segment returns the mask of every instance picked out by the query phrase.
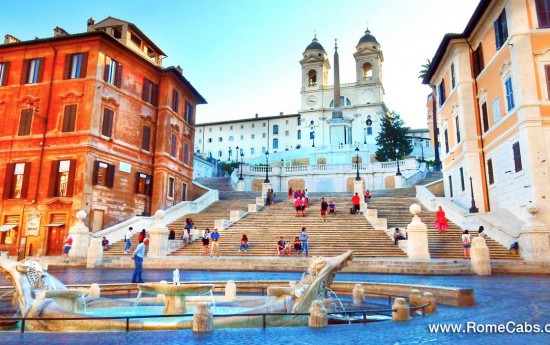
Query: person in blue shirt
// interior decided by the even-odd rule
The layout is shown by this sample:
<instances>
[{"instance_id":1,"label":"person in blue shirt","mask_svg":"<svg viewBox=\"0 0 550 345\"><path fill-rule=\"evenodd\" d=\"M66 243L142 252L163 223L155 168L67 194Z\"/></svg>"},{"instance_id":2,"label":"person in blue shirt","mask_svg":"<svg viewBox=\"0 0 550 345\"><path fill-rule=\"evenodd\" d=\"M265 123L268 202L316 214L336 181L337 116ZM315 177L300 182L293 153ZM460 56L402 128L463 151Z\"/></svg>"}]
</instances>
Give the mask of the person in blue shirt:
<instances>
[{"instance_id":1,"label":"person in blue shirt","mask_svg":"<svg viewBox=\"0 0 550 345\"><path fill-rule=\"evenodd\" d=\"M143 283L142 275L143 269L143 259L144 261L146 247L149 242L149 238L144 238L143 242L139 243L137 247L132 255L132 259L133 259L135 263L135 267L132 279L132 283Z\"/></svg>"},{"instance_id":2,"label":"person in blue shirt","mask_svg":"<svg viewBox=\"0 0 550 345\"><path fill-rule=\"evenodd\" d=\"M308 241L309 235L308 235L306 227L303 227L300 235L299 238L302 243L302 247L298 254L299 256L305 249L306 257L307 259L308 255Z\"/></svg>"},{"instance_id":3,"label":"person in blue shirt","mask_svg":"<svg viewBox=\"0 0 550 345\"><path fill-rule=\"evenodd\" d=\"M217 256L219 257L219 239L220 235L217 229L215 228L214 227L213 233L210 234L210 239L212 243L210 256L212 257L215 251Z\"/></svg>"}]
</instances>

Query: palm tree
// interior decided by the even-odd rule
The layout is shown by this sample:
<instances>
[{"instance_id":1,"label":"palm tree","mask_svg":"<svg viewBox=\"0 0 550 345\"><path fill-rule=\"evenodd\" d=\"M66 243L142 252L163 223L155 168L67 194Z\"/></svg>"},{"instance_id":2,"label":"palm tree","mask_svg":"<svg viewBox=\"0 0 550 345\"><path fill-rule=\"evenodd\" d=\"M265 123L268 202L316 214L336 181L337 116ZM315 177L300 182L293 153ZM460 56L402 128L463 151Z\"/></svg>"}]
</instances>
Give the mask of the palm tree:
<instances>
[{"instance_id":1,"label":"palm tree","mask_svg":"<svg viewBox=\"0 0 550 345\"><path fill-rule=\"evenodd\" d=\"M435 85L429 84L432 90L432 118L434 138L434 151L435 155L434 168L435 171L441 171L441 163L439 155L439 145L437 129L436 103L436 90ZM421 65L421 69L419 73L419 78L424 81L431 67L432 63L433 62L429 58L425 64Z\"/></svg>"}]
</instances>

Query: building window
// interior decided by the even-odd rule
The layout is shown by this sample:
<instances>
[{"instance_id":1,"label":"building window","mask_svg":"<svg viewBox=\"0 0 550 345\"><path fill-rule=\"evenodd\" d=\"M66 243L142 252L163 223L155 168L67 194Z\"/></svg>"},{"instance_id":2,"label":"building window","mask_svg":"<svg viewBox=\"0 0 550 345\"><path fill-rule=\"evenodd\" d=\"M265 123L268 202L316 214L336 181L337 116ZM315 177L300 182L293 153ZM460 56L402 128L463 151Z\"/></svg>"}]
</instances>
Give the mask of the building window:
<instances>
[{"instance_id":1,"label":"building window","mask_svg":"<svg viewBox=\"0 0 550 345\"><path fill-rule=\"evenodd\" d=\"M492 104L493 110L493 121L494 123L499 122L502 116L500 109L500 98L498 97L494 99Z\"/></svg>"},{"instance_id":2,"label":"building window","mask_svg":"<svg viewBox=\"0 0 550 345\"><path fill-rule=\"evenodd\" d=\"M481 107L482 117L483 127L483 131L486 132L489 130L489 123L487 106L486 102L484 102Z\"/></svg>"},{"instance_id":3,"label":"building window","mask_svg":"<svg viewBox=\"0 0 550 345\"><path fill-rule=\"evenodd\" d=\"M451 64L450 68L451 76L451 89L454 89L456 84L455 75L454 64Z\"/></svg>"},{"instance_id":4,"label":"building window","mask_svg":"<svg viewBox=\"0 0 550 345\"><path fill-rule=\"evenodd\" d=\"M244 125L241 125L240 128L243 129L244 127Z\"/></svg>"},{"instance_id":5,"label":"building window","mask_svg":"<svg viewBox=\"0 0 550 345\"><path fill-rule=\"evenodd\" d=\"M36 59L25 60L23 66L23 71L26 71L23 75L24 79L22 84L29 84L38 83L42 82L44 66L44 58L38 58Z\"/></svg>"},{"instance_id":6,"label":"building window","mask_svg":"<svg viewBox=\"0 0 550 345\"><path fill-rule=\"evenodd\" d=\"M104 69L104 80L108 83L117 87L121 88L122 72L122 64L121 64L115 60L110 58L111 57L106 57L106 61Z\"/></svg>"},{"instance_id":7,"label":"building window","mask_svg":"<svg viewBox=\"0 0 550 345\"><path fill-rule=\"evenodd\" d=\"M222 150L218 151L218 157L222 157L222 151L220 151Z\"/></svg>"},{"instance_id":8,"label":"building window","mask_svg":"<svg viewBox=\"0 0 550 345\"><path fill-rule=\"evenodd\" d=\"M233 126L231 124L230 129L231 130L233 130Z\"/></svg>"},{"instance_id":9,"label":"building window","mask_svg":"<svg viewBox=\"0 0 550 345\"><path fill-rule=\"evenodd\" d=\"M266 127L266 123L264 121L262 124L262 127Z\"/></svg>"},{"instance_id":10,"label":"building window","mask_svg":"<svg viewBox=\"0 0 550 345\"><path fill-rule=\"evenodd\" d=\"M228 141L234 141L234 136L229 136Z\"/></svg>"},{"instance_id":11,"label":"building window","mask_svg":"<svg viewBox=\"0 0 550 345\"><path fill-rule=\"evenodd\" d=\"M244 139L244 135L240 135L240 140L243 140Z\"/></svg>"},{"instance_id":12,"label":"building window","mask_svg":"<svg viewBox=\"0 0 550 345\"><path fill-rule=\"evenodd\" d=\"M276 138L274 139L273 140L273 149L278 149L278 144L279 142L277 138Z\"/></svg>"},{"instance_id":13,"label":"building window","mask_svg":"<svg viewBox=\"0 0 550 345\"><path fill-rule=\"evenodd\" d=\"M289 123L288 119L287 121L286 119L285 124L288 125Z\"/></svg>"},{"instance_id":14,"label":"building window","mask_svg":"<svg viewBox=\"0 0 550 345\"><path fill-rule=\"evenodd\" d=\"M251 134L251 139L255 139L255 134Z\"/></svg>"},{"instance_id":15,"label":"building window","mask_svg":"<svg viewBox=\"0 0 550 345\"><path fill-rule=\"evenodd\" d=\"M457 144L460 143L461 139L460 135L459 118L457 117L459 116L455 117L455 122L456 134Z\"/></svg>"},{"instance_id":16,"label":"building window","mask_svg":"<svg viewBox=\"0 0 550 345\"><path fill-rule=\"evenodd\" d=\"M448 130L446 129L445 128L444 133L445 147L446 153L449 153L449 147L448 134Z\"/></svg>"},{"instance_id":17,"label":"building window","mask_svg":"<svg viewBox=\"0 0 550 345\"><path fill-rule=\"evenodd\" d=\"M33 110L31 109L22 109L21 112L20 120L19 125L18 136L25 136L30 135L31 131L32 120L33 114Z\"/></svg>"},{"instance_id":18,"label":"building window","mask_svg":"<svg viewBox=\"0 0 550 345\"><path fill-rule=\"evenodd\" d=\"M464 174L463 168L462 167L459 169L460 173L461 189L463 191L465 191Z\"/></svg>"},{"instance_id":19,"label":"building window","mask_svg":"<svg viewBox=\"0 0 550 345\"><path fill-rule=\"evenodd\" d=\"M484 63L482 46L481 42L478 47L473 53L473 63L474 77L476 77L483 71L484 67Z\"/></svg>"},{"instance_id":20,"label":"building window","mask_svg":"<svg viewBox=\"0 0 550 345\"><path fill-rule=\"evenodd\" d=\"M202 139L198 139L198 143L201 144L202 143Z\"/></svg>"},{"instance_id":21,"label":"building window","mask_svg":"<svg viewBox=\"0 0 550 345\"><path fill-rule=\"evenodd\" d=\"M0 86L4 86L8 85L8 81L9 69L10 63L8 62L3 62L1 63L0 64Z\"/></svg>"},{"instance_id":22,"label":"building window","mask_svg":"<svg viewBox=\"0 0 550 345\"><path fill-rule=\"evenodd\" d=\"M505 82L506 97L507 105L507 111L509 111L514 108L513 88L512 87L512 79L510 76Z\"/></svg>"},{"instance_id":23,"label":"building window","mask_svg":"<svg viewBox=\"0 0 550 345\"><path fill-rule=\"evenodd\" d=\"M187 165L188 163L189 165L189 147L188 143L186 143L184 144L183 159L183 163Z\"/></svg>"},{"instance_id":24,"label":"building window","mask_svg":"<svg viewBox=\"0 0 550 345\"><path fill-rule=\"evenodd\" d=\"M64 114L62 128L62 132L74 132L75 130L75 125L77 106L77 105L72 104L74 105L66 105L64 108Z\"/></svg>"},{"instance_id":25,"label":"building window","mask_svg":"<svg viewBox=\"0 0 550 345\"><path fill-rule=\"evenodd\" d=\"M173 198L174 196L174 191L175 179L173 177L169 177L168 184L168 189L167 193L168 198Z\"/></svg>"},{"instance_id":26,"label":"building window","mask_svg":"<svg viewBox=\"0 0 550 345\"><path fill-rule=\"evenodd\" d=\"M301 117L298 117L297 120L297 125L300 126L301 124Z\"/></svg>"},{"instance_id":27,"label":"building window","mask_svg":"<svg viewBox=\"0 0 550 345\"><path fill-rule=\"evenodd\" d=\"M450 174L448 177L449 183L449 187L450 195L451 199L453 196L453 192L452 177Z\"/></svg>"},{"instance_id":28,"label":"building window","mask_svg":"<svg viewBox=\"0 0 550 345\"><path fill-rule=\"evenodd\" d=\"M267 134L266 136L266 133L262 133L262 138L266 138Z\"/></svg>"},{"instance_id":29,"label":"building window","mask_svg":"<svg viewBox=\"0 0 550 345\"><path fill-rule=\"evenodd\" d=\"M499 50L508 38L508 34L506 18L506 13L504 9L497 19L494 23L495 41L496 45L496 49Z\"/></svg>"},{"instance_id":30,"label":"building window","mask_svg":"<svg viewBox=\"0 0 550 345\"><path fill-rule=\"evenodd\" d=\"M250 149L250 154L253 155L255 154L255 149L253 148Z\"/></svg>"},{"instance_id":31,"label":"building window","mask_svg":"<svg viewBox=\"0 0 550 345\"><path fill-rule=\"evenodd\" d=\"M517 142L513 144L513 154L514 162L515 172L518 172L522 170L521 154L519 142Z\"/></svg>"},{"instance_id":32,"label":"building window","mask_svg":"<svg viewBox=\"0 0 550 345\"><path fill-rule=\"evenodd\" d=\"M536 0L535 2L538 21L538 28L541 29L546 28L550 28L550 1L546 0Z\"/></svg>"},{"instance_id":33,"label":"building window","mask_svg":"<svg viewBox=\"0 0 550 345\"><path fill-rule=\"evenodd\" d=\"M212 132L212 128L209 128L209 132Z\"/></svg>"},{"instance_id":34,"label":"building window","mask_svg":"<svg viewBox=\"0 0 550 345\"><path fill-rule=\"evenodd\" d=\"M74 183L76 167L76 160L61 160L59 161L52 161L51 170L49 191L48 195L51 197L72 197L73 195Z\"/></svg>"},{"instance_id":35,"label":"building window","mask_svg":"<svg viewBox=\"0 0 550 345\"><path fill-rule=\"evenodd\" d=\"M175 89L173 89L172 100L172 110L177 113L179 110L179 92Z\"/></svg>"},{"instance_id":36,"label":"building window","mask_svg":"<svg viewBox=\"0 0 550 345\"><path fill-rule=\"evenodd\" d=\"M70 54L66 55L65 64L64 75L64 79L77 79L86 77L86 73L88 53L78 53L76 54Z\"/></svg>"},{"instance_id":37,"label":"building window","mask_svg":"<svg viewBox=\"0 0 550 345\"><path fill-rule=\"evenodd\" d=\"M223 137L218 137L218 142L223 142Z\"/></svg>"},{"instance_id":38,"label":"building window","mask_svg":"<svg viewBox=\"0 0 550 345\"><path fill-rule=\"evenodd\" d=\"M255 126L254 122L252 125L251 123L251 128L254 128Z\"/></svg>"},{"instance_id":39,"label":"building window","mask_svg":"<svg viewBox=\"0 0 550 345\"><path fill-rule=\"evenodd\" d=\"M488 179L489 184L494 184L494 179L493 170L492 159L488 159L487 163Z\"/></svg>"},{"instance_id":40,"label":"building window","mask_svg":"<svg viewBox=\"0 0 550 345\"><path fill-rule=\"evenodd\" d=\"M110 109L105 108L104 110L102 126L102 130L101 134L106 137L111 137L112 135L113 124L114 116L114 111Z\"/></svg>"},{"instance_id":41,"label":"building window","mask_svg":"<svg viewBox=\"0 0 550 345\"><path fill-rule=\"evenodd\" d=\"M208 138L208 143L212 143L212 138Z\"/></svg>"},{"instance_id":42,"label":"building window","mask_svg":"<svg viewBox=\"0 0 550 345\"><path fill-rule=\"evenodd\" d=\"M297 133L297 139L300 140L301 140L301 130L298 130Z\"/></svg>"},{"instance_id":43,"label":"building window","mask_svg":"<svg viewBox=\"0 0 550 345\"><path fill-rule=\"evenodd\" d=\"M550 98L550 65L545 65L545 72L546 80L547 94L549 100Z\"/></svg>"},{"instance_id":44,"label":"building window","mask_svg":"<svg viewBox=\"0 0 550 345\"><path fill-rule=\"evenodd\" d=\"M150 151L150 145L151 131L151 127L147 126L148 125L143 125L142 130L142 138L141 149L148 152Z\"/></svg>"},{"instance_id":45,"label":"building window","mask_svg":"<svg viewBox=\"0 0 550 345\"><path fill-rule=\"evenodd\" d=\"M142 100L155 106L159 105L158 104L158 85L153 83L153 82L145 78L144 79L143 85Z\"/></svg>"},{"instance_id":46,"label":"building window","mask_svg":"<svg viewBox=\"0 0 550 345\"><path fill-rule=\"evenodd\" d=\"M193 124L194 119L193 118L193 106L188 102L186 102L185 119L186 122L190 124Z\"/></svg>"},{"instance_id":47,"label":"building window","mask_svg":"<svg viewBox=\"0 0 550 345\"><path fill-rule=\"evenodd\" d=\"M136 184L135 193L140 194L147 195L151 195L152 188L150 188L152 180L152 176L144 173L138 172L136 175Z\"/></svg>"},{"instance_id":48,"label":"building window","mask_svg":"<svg viewBox=\"0 0 550 345\"><path fill-rule=\"evenodd\" d=\"M445 101L446 99L445 92L444 79L443 79L438 86L438 95L439 107L441 107Z\"/></svg>"},{"instance_id":49,"label":"building window","mask_svg":"<svg viewBox=\"0 0 550 345\"><path fill-rule=\"evenodd\" d=\"M110 164L100 161L95 161L94 167L93 178L93 185L104 186L110 188L112 188L114 185L115 165Z\"/></svg>"},{"instance_id":50,"label":"building window","mask_svg":"<svg viewBox=\"0 0 550 345\"><path fill-rule=\"evenodd\" d=\"M19 216L15 215L9 215L4 217L4 222L3 227L8 228L0 232L0 244L11 245L16 244L17 238L18 238Z\"/></svg>"},{"instance_id":51,"label":"building window","mask_svg":"<svg viewBox=\"0 0 550 345\"><path fill-rule=\"evenodd\" d=\"M367 127L367 135L372 135L373 133L372 127Z\"/></svg>"},{"instance_id":52,"label":"building window","mask_svg":"<svg viewBox=\"0 0 550 345\"><path fill-rule=\"evenodd\" d=\"M174 158L176 157L177 147L177 137L175 133L172 133L171 135L170 148L170 156Z\"/></svg>"},{"instance_id":53,"label":"building window","mask_svg":"<svg viewBox=\"0 0 550 345\"><path fill-rule=\"evenodd\" d=\"M4 184L3 199L25 199L27 195L28 186L30 173L30 163L8 163L6 169L6 175L4 179Z\"/></svg>"},{"instance_id":54,"label":"building window","mask_svg":"<svg viewBox=\"0 0 550 345\"><path fill-rule=\"evenodd\" d=\"M273 128L273 134L276 135L278 134L278 129L279 129L278 125L274 125Z\"/></svg>"},{"instance_id":55,"label":"building window","mask_svg":"<svg viewBox=\"0 0 550 345\"><path fill-rule=\"evenodd\" d=\"M265 154L266 150L266 148L264 147L262 147L262 154Z\"/></svg>"},{"instance_id":56,"label":"building window","mask_svg":"<svg viewBox=\"0 0 550 345\"><path fill-rule=\"evenodd\" d=\"M289 131L285 131L285 136L289 136L290 134L290 132Z\"/></svg>"}]
</instances>

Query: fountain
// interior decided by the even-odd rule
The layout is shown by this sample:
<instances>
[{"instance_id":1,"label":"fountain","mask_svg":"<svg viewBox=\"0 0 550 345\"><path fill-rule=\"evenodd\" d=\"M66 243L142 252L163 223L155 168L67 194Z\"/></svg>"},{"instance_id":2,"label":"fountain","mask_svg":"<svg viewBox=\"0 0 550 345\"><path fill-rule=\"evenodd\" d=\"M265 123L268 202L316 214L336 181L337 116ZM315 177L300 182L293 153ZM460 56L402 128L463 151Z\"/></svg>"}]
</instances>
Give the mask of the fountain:
<instances>
[{"instance_id":1,"label":"fountain","mask_svg":"<svg viewBox=\"0 0 550 345\"><path fill-rule=\"evenodd\" d=\"M84 299L88 291L69 289L58 280L47 273L45 268L35 261L16 262L5 258L0 258L0 266L7 274L15 287L14 299L19 305L19 315L25 317L62 318L74 318L90 316L102 316L104 311L116 316L136 315L135 309L142 309L152 315L158 306L152 306L158 299L149 300L134 308L135 299L128 300L99 297L97 290ZM282 312L289 313L308 313L315 300L322 301L337 272L343 268L354 256L351 250L341 255L329 258L313 257L307 273L299 283L292 282L287 286L273 286L268 288L268 296L244 296L234 300L224 300L226 296L217 296L218 304L217 311L223 309L230 314L270 313ZM206 305L212 301L213 284L180 284L179 279L179 270L174 270L173 275L173 284L163 283L146 283L138 284L139 292L164 296L164 315L185 314L188 310L186 303L190 304L189 311L195 309L205 311L210 309ZM105 331L126 329L126 320L98 319L88 320L40 320L26 320L26 329L40 331ZM127 327L132 330L177 329L194 327L192 317L169 317L162 320L154 319L130 320ZM260 327L264 319L260 316L252 316L239 315L213 319L214 327ZM269 326L308 325L307 315L284 315L270 316L265 323Z\"/></svg>"}]
</instances>

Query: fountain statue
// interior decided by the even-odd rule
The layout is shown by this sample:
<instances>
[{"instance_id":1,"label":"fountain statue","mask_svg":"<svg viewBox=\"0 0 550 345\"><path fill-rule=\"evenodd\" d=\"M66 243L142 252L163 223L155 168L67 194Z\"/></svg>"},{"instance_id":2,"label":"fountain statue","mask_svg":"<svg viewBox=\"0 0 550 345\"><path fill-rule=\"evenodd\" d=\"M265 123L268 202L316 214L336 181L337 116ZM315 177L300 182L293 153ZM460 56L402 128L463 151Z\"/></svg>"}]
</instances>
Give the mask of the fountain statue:
<instances>
[{"instance_id":1,"label":"fountain statue","mask_svg":"<svg viewBox=\"0 0 550 345\"><path fill-rule=\"evenodd\" d=\"M270 296L243 296L238 299L227 300L225 296L217 296L217 301L212 295L213 284L180 284L179 279L179 269L173 272L173 284L161 283L147 283L137 284L140 292L157 295L164 295L164 314L186 314L188 302L193 309L207 311L205 304L215 302L214 310L227 308L229 314L271 313L275 312L298 313L308 313L315 300L322 301L337 272L343 268L353 257L352 250L331 258L317 257L313 258L306 274L299 283L290 282L288 286L267 288ZM74 318L88 316L100 316L102 310L108 310L116 316L116 312L140 308L135 306L136 300L118 299L101 297L95 285L94 292L88 295L88 290L69 289L61 282L47 273L45 268L35 261L26 261L18 262L5 258L0 258L0 268L5 271L15 287L14 300L18 302L21 317ZM126 329L126 320L98 319L89 320L73 320L69 322L61 320L52 320L26 321L26 328L30 330L45 331L102 331ZM128 327L133 330L170 329L193 328L193 319L182 315L162 322L148 318L138 321L129 320ZM262 317L240 315L213 319L214 327L258 327L262 325ZM267 326L308 325L308 316L286 315L267 317ZM159 304L155 298L150 300Z\"/></svg>"}]
</instances>

